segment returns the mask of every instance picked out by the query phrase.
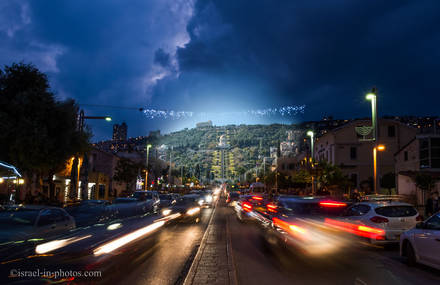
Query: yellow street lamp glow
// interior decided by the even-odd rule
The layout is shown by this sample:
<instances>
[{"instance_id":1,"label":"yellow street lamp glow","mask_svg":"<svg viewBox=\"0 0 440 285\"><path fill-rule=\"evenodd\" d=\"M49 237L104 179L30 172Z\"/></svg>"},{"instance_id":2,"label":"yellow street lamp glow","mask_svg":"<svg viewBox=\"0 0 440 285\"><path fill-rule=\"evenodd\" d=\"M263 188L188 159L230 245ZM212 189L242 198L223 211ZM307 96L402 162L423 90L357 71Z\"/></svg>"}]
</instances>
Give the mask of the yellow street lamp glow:
<instances>
[{"instance_id":1,"label":"yellow street lamp glow","mask_svg":"<svg viewBox=\"0 0 440 285\"><path fill-rule=\"evenodd\" d=\"M4 181L4 179L0 177L0 183L3 183Z\"/></svg>"},{"instance_id":2,"label":"yellow street lamp glow","mask_svg":"<svg viewBox=\"0 0 440 285\"><path fill-rule=\"evenodd\" d=\"M112 121L112 118L110 117L105 117L105 120L108 121Z\"/></svg>"},{"instance_id":3,"label":"yellow street lamp glow","mask_svg":"<svg viewBox=\"0 0 440 285\"><path fill-rule=\"evenodd\" d=\"M376 96L374 93L373 93L369 93L366 95L366 99L368 100L372 100L377 97Z\"/></svg>"},{"instance_id":4,"label":"yellow street lamp glow","mask_svg":"<svg viewBox=\"0 0 440 285\"><path fill-rule=\"evenodd\" d=\"M386 145L378 145L377 148L377 150L382 151L384 151L386 149L385 146Z\"/></svg>"},{"instance_id":5,"label":"yellow street lamp glow","mask_svg":"<svg viewBox=\"0 0 440 285\"><path fill-rule=\"evenodd\" d=\"M18 184L24 184L24 179L18 179Z\"/></svg>"}]
</instances>

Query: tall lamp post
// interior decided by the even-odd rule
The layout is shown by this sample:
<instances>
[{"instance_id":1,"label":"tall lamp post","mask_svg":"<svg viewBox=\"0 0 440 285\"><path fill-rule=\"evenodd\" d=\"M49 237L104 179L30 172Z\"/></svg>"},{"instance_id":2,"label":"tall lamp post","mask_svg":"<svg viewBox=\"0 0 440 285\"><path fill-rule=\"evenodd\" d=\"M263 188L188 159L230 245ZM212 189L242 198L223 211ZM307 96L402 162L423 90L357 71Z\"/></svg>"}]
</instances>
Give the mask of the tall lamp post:
<instances>
[{"instance_id":1,"label":"tall lamp post","mask_svg":"<svg viewBox=\"0 0 440 285\"><path fill-rule=\"evenodd\" d=\"M314 168L314 132L310 130L310 131L307 132L307 136L311 137L310 138L311 150L311 161L310 161L312 169ZM312 195L316 194L315 193L315 181L313 173L312 175Z\"/></svg>"},{"instance_id":2,"label":"tall lamp post","mask_svg":"<svg viewBox=\"0 0 440 285\"><path fill-rule=\"evenodd\" d=\"M148 190L148 182L149 168L148 170L149 164L149 151L152 146L151 144L147 144L146 147L146 173L144 186L144 190Z\"/></svg>"},{"instance_id":3,"label":"tall lamp post","mask_svg":"<svg viewBox=\"0 0 440 285\"><path fill-rule=\"evenodd\" d=\"M84 129L84 121L87 119L93 119L104 120L108 122L112 121L112 118L109 116L85 116L84 114L84 110L80 110L80 112L78 118L78 129L80 133L82 133ZM80 180L80 172L78 166L79 162L79 158L75 156L72 166L72 170L75 166L78 170L77 177L75 177L76 181L72 181L71 186L72 184L72 191L71 191L69 196L73 199L77 198L77 193L78 187L77 185ZM81 193L82 198L87 198L89 197L85 193ZM84 189L84 187L82 184L81 188ZM86 187L85 189L87 189L87 185Z\"/></svg>"},{"instance_id":4,"label":"tall lamp post","mask_svg":"<svg viewBox=\"0 0 440 285\"><path fill-rule=\"evenodd\" d=\"M378 174L377 153L378 150L383 150L386 148L379 149L378 144L378 133L377 110L377 90L374 86L369 94L367 94L366 97L367 100L371 101L372 117L373 139L373 167L374 189L374 193L378 195L378 187L379 189L378 180Z\"/></svg>"}]
</instances>

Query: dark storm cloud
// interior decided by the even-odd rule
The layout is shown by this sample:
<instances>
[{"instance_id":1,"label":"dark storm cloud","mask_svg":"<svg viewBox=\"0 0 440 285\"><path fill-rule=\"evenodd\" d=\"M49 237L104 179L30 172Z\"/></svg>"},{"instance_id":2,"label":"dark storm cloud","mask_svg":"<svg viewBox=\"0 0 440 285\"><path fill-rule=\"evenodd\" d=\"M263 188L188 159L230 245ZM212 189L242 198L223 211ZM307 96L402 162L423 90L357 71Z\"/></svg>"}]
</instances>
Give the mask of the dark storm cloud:
<instances>
[{"instance_id":1,"label":"dark storm cloud","mask_svg":"<svg viewBox=\"0 0 440 285\"><path fill-rule=\"evenodd\" d=\"M435 114L440 100L435 95L439 91L436 72L440 63L439 53L440 35L440 2L435 1L222 1L197 1L194 15L187 27L191 41L177 52L181 77L158 87L156 91L157 98L172 93L183 94L188 91L195 97L202 98L210 87L202 82L211 82L213 77L229 88L224 88L225 93L233 91L238 84L240 90L253 89L254 85L266 86L245 97L248 104L303 103L307 104L309 117L318 118L324 114L333 114L342 117L368 114L368 106L363 99L363 94L375 84L380 90L380 109L382 113ZM202 86L195 87L188 86L188 78ZM423 97L427 100L414 100ZM249 82L242 82L244 77Z\"/></svg>"},{"instance_id":2,"label":"dark storm cloud","mask_svg":"<svg viewBox=\"0 0 440 285\"><path fill-rule=\"evenodd\" d=\"M162 48L160 48L155 52L154 57L154 63L155 63L162 66L163 67L169 67L171 64L170 54L165 52Z\"/></svg>"},{"instance_id":3,"label":"dark storm cloud","mask_svg":"<svg viewBox=\"0 0 440 285\"><path fill-rule=\"evenodd\" d=\"M53 89L61 98L72 97L81 103L137 107L165 108L171 110L212 112L302 104L307 104L305 119L318 119L322 116L353 117L369 115L369 106L363 96L373 85L379 88L379 110L381 114L437 114L440 101L437 73L440 62L440 2L436 0L401 1L363 0L272 1L266 0L160 0L138 1L109 0L103 1L42 1L9 0L0 2L0 64L10 64L15 61L32 62L49 75ZM139 112L85 107L87 113L99 115L103 113L112 115L117 123L127 120L130 136L145 134L150 129L182 127L174 122L151 122L141 117ZM111 130L106 123L93 122L93 130L98 138L109 137ZM244 122L244 118L234 118L239 123Z\"/></svg>"}]
</instances>

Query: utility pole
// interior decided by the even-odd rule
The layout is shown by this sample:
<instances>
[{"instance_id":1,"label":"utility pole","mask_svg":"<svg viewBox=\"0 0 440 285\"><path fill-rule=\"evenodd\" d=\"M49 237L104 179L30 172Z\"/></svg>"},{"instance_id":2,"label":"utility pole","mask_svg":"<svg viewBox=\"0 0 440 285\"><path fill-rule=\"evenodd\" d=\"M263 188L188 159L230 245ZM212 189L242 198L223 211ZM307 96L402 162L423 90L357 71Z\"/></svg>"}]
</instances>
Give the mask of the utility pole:
<instances>
[{"instance_id":1,"label":"utility pole","mask_svg":"<svg viewBox=\"0 0 440 285\"><path fill-rule=\"evenodd\" d=\"M168 178L169 182L168 180L170 187L171 185L171 179L172 175L171 177L172 169L172 156L173 146L171 146L170 155L170 159L169 174L169 180Z\"/></svg>"},{"instance_id":2,"label":"utility pole","mask_svg":"<svg viewBox=\"0 0 440 285\"><path fill-rule=\"evenodd\" d=\"M152 145L147 143L146 148L146 174L145 179L144 190L148 190L148 184L149 168L148 170L149 166L149 150L152 146Z\"/></svg>"}]
</instances>

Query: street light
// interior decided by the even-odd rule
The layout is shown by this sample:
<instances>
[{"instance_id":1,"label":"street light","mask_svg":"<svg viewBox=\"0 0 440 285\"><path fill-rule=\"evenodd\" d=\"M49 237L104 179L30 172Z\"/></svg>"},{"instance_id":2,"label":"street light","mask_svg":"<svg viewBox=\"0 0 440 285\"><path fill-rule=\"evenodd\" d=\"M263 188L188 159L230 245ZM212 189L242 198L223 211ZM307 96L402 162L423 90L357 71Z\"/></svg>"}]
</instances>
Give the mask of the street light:
<instances>
[{"instance_id":1,"label":"street light","mask_svg":"<svg viewBox=\"0 0 440 285\"><path fill-rule=\"evenodd\" d=\"M312 164L313 166L314 152L314 132L312 131L308 131L307 134L307 136L309 136L311 140L311 152Z\"/></svg>"},{"instance_id":2,"label":"street light","mask_svg":"<svg viewBox=\"0 0 440 285\"><path fill-rule=\"evenodd\" d=\"M377 141L378 130L377 119L377 89L374 87L373 87L371 92L366 95L366 99L370 101L371 101L372 113L372 121L373 133L373 137L374 141Z\"/></svg>"},{"instance_id":3,"label":"street light","mask_svg":"<svg viewBox=\"0 0 440 285\"><path fill-rule=\"evenodd\" d=\"M305 134L310 137L311 145L311 166L313 169L314 165L314 132L310 130ZM312 179L312 195L315 194L315 182L313 174L311 177Z\"/></svg>"},{"instance_id":4,"label":"street light","mask_svg":"<svg viewBox=\"0 0 440 285\"><path fill-rule=\"evenodd\" d=\"M377 155L377 151L381 151L385 150L385 146L381 145L378 145L378 133L377 110L377 90L374 86L369 94L367 94L366 97L367 100L371 101L372 115L373 140L374 141L373 154L373 166L374 186L374 190L375 194L377 194L378 186L378 178L377 180L378 174Z\"/></svg>"},{"instance_id":5,"label":"street light","mask_svg":"<svg viewBox=\"0 0 440 285\"><path fill-rule=\"evenodd\" d=\"M112 121L112 118L109 116L85 116L84 114L84 110L80 110L78 118L78 126L77 126L80 133L82 133L84 128L84 121L87 119L104 120L108 122ZM71 192L69 196L74 199L77 197L78 185L78 181L80 181L80 170L78 167L78 173L77 178L76 176L74 181L73 179L71 185L72 189ZM85 186L81 186L81 197L87 199L86 190L87 192L87 183L82 183L80 184ZM73 166L74 165L79 165L79 158L75 157L73 162L72 163L72 168Z\"/></svg>"},{"instance_id":6,"label":"street light","mask_svg":"<svg viewBox=\"0 0 440 285\"><path fill-rule=\"evenodd\" d=\"M148 177L149 173L148 169L149 163L149 150L152 146L151 144L147 144L146 147L147 152L146 157L146 174L144 186L144 190L147 190L148 188Z\"/></svg>"}]
</instances>

